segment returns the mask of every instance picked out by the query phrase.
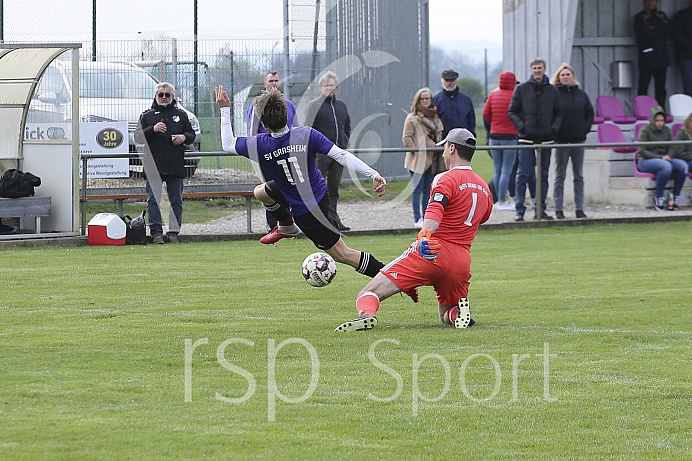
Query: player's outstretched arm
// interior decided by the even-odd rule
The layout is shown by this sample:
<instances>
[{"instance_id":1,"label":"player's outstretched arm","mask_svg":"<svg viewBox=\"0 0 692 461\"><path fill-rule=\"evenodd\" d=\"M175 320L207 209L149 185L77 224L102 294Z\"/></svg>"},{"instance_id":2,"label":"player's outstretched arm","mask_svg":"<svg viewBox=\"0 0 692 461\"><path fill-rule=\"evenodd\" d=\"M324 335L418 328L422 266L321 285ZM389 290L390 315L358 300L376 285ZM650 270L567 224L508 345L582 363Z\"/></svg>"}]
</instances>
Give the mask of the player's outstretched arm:
<instances>
[{"instance_id":1,"label":"player's outstretched arm","mask_svg":"<svg viewBox=\"0 0 692 461\"><path fill-rule=\"evenodd\" d=\"M222 149L228 152L237 153L236 146L236 139L232 130L230 114L230 100L227 94L220 84L215 90L217 105L219 106L221 114L221 133Z\"/></svg>"},{"instance_id":2,"label":"player's outstretched arm","mask_svg":"<svg viewBox=\"0 0 692 461\"><path fill-rule=\"evenodd\" d=\"M372 179L374 190L378 196L383 196L387 184L385 179L374 169L348 151L342 149L333 144L327 155L331 158L343 166L362 174Z\"/></svg>"}]
</instances>

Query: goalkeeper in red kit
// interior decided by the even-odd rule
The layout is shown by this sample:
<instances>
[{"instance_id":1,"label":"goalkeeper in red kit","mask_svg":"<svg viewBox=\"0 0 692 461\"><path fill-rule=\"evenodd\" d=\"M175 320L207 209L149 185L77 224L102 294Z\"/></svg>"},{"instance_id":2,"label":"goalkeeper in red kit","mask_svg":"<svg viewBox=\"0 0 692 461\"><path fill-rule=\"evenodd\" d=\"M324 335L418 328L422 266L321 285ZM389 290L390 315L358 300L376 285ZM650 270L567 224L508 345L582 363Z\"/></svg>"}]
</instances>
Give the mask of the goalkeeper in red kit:
<instances>
[{"instance_id":1,"label":"goalkeeper in red kit","mask_svg":"<svg viewBox=\"0 0 692 461\"><path fill-rule=\"evenodd\" d=\"M430 200L425 213L423 228L419 232L417 239L403 254L383 267L358 295L356 302L358 318L338 326L334 331L355 331L372 329L377 323L376 314L381 301L399 292L413 292L420 286L433 286L437 296L439 316L442 322L460 328L465 328L473 324L468 299L471 260L470 248L481 224L489 219L493 204L490 190L486 182L471 169L471 161L476 149L476 140L467 129L457 128L450 131L445 139L437 145L444 145L443 155L448 171L436 175L432 184Z\"/></svg>"}]
</instances>

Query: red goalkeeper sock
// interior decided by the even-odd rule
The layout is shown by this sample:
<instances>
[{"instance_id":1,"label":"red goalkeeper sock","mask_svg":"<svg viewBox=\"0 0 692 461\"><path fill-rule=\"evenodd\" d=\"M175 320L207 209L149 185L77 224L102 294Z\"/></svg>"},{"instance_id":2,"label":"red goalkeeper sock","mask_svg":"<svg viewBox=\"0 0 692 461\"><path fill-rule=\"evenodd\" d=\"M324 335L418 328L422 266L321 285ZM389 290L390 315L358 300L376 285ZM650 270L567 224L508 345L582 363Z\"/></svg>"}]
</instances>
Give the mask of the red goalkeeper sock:
<instances>
[{"instance_id":1,"label":"red goalkeeper sock","mask_svg":"<svg viewBox=\"0 0 692 461\"><path fill-rule=\"evenodd\" d=\"M444 320L446 324L448 324L453 325L458 315L458 306L453 306L446 311L444 315Z\"/></svg>"},{"instance_id":2,"label":"red goalkeeper sock","mask_svg":"<svg viewBox=\"0 0 692 461\"><path fill-rule=\"evenodd\" d=\"M376 315L377 310L379 309L380 303L379 297L373 292L365 292L357 298L356 302L356 306L359 316L366 315Z\"/></svg>"}]
</instances>

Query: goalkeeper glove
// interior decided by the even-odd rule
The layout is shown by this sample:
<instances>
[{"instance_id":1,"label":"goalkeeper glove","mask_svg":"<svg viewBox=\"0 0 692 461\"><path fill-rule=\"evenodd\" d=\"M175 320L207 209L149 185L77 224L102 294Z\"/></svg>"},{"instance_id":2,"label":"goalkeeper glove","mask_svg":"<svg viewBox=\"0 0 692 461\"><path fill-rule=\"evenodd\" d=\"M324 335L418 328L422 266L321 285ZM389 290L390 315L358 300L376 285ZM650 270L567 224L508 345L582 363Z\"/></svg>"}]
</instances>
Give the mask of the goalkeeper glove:
<instances>
[{"instance_id":1,"label":"goalkeeper glove","mask_svg":"<svg viewBox=\"0 0 692 461\"><path fill-rule=\"evenodd\" d=\"M428 260L434 260L439 256L439 252L441 245L437 239L432 238L432 232L427 229L421 229L417 237L417 249L419 254L424 258Z\"/></svg>"}]
</instances>

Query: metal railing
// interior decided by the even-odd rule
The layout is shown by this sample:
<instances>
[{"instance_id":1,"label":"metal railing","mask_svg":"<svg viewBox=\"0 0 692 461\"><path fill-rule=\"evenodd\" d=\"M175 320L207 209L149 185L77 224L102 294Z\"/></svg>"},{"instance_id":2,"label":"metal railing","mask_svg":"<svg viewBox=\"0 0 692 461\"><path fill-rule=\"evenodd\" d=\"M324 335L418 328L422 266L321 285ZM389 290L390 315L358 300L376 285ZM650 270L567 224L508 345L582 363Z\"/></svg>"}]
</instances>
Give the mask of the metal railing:
<instances>
[{"instance_id":1,"label":"metal railing","mask_svg":"<svg viewBox=\"0 0 692 461\"><path fill-rule=\"evenodd\" d=\"M547 148L553 149L558 148L582 147L586 149L608 149L616 147L661 146L692 145L692 141L667 141L663 142L633 142L562 144L551 143L526 145L518 144L514 145L478 146L476 151L534 149L536 157L536 197L541 197L541 159L540 150ZM118 158L141 158L141 154L133 153L124 153L122 154L81 154L80 158L83 173L87 171L87 163L89 159ZM354 154L401 154L412 150L405 148L357 148L349 150ZM83 174L80 194L82 234L86 226L86 207L88 191L87 175ZM239 154L222 151L215 151L211 152L194 152L186 153L186 157L213 157L236 156ZM410 180L409 175L396 176L388 175L387 180ZM443 152L443 147L425 149L434 152ZM233 190L233 186L231 182L227 186L227 190ZM540 220L541 213L537 213L537 219ZM622 155L637 155L635 152ZM346 178L343 182L349 182Z\"/></svg>"}]
</instances>

